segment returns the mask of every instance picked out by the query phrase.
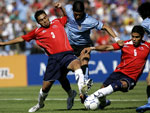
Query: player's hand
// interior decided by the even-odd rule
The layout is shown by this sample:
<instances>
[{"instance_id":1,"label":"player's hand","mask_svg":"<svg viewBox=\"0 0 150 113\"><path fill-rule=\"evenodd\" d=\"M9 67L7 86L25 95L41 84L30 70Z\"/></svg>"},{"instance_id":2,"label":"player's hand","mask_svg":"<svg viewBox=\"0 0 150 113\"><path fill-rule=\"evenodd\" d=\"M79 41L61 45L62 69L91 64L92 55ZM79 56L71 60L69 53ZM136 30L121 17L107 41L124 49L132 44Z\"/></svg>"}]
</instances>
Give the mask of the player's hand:
<instances>
[{"instance_id":1,"label":"player's hand","mask_svg":"<svg viewBox=\"0 0 150 113\"><path fill-rule=\"evenodd\" d=\"M124 45L124 41L122 40L118 40L117 42L119 46L123 46Z\"/></svg>"},{"instance_id":2,"label":"player's hand","mask_svg":"<svg viewBox=\"0 0 150 113\"><path fill-rule=\"evenodd\" d=\"M81 54L90 54L91 50L91 48L89 46L88 48L84 48L81 52Z\"/></svg>"},{"instance_id":3,"label":"player's hand","mask_svg":"<svg viewBox=\"0 0 150 113\"><path fill-rule=\"evenodd\" d=\"M54 3L55 8L62 8L62 4L58 2Z\"/></svg>"}]
</instances>

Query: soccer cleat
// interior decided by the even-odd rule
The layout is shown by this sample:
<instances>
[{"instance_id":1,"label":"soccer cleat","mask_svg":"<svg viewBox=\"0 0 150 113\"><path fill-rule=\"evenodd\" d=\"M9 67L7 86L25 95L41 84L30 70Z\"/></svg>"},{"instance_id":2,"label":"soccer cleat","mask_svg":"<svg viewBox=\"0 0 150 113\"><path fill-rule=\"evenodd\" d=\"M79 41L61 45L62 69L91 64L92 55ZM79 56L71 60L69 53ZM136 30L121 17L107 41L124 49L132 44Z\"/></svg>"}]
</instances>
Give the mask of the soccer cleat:
<instances>
[{"instance_id":1,"label":"soccer cleat","mask_svg":"<svg viewBox=\"0 0 150 113\"><path fill-rule=\"evenodd\" d=\"M68 96L67 103L67 108L69 111L72 107L74 103L74 98L76 97L77 93L74 89L73 92L71 96L69 98Z\"/></svg>"},{"instance_id":2,"label":"soccer cleat","mask_svg":"<svg viewBox=\"0 0 150 113\"><path fill-rule=\"evenodd\" d=\"M36 105L29 109L28 112L35 112L44 107L44 103L43 105L36 104Z\"/></svg>"},{"instance_id":3,"label":"soccer cleat","mask_svg":"<svg viewBox=\"0 0 150 113\"><path fill-rule=\"evenodd\" d=\"M80 94L80 99L82 104L83 104L85 100L87 97L88 96L84 94Z\"/></svg>"},{"instance_id":4,"label":"soccer cleat","mask_svg":"<svg viewBox=\"0 0 150 113\"><path fill-rule=\"evenodd\" d=\"M100 103L99 108L100 109L104 109L107 105L108 107L111 103L111 101L110 100L106 100L106 103Z\"/></svg>"},{"instance_id":5,"label":"soccer cleat","mask_svg":"<svg viewBox=\"0 0 150 113\"><path fill-rule=\"evenodd\" d=\"M136 107L136 112L140 113L144 113L145 111L150 110L150 104L148 103L144 105L137 108Z\"/></svg>"},{"instance_id":6,"label":"soccer cleat","mask_svg":"<svg viewBox=\"0 0 150 113\"><path fill-rule=\"evenodd\" d=\"M89 80L85 81L84 85L83 85L81 90L82 94L86 94L86 96L88 92L93 84L93 80L91 79L87 79Z\"/></svg>"}]
</instances>

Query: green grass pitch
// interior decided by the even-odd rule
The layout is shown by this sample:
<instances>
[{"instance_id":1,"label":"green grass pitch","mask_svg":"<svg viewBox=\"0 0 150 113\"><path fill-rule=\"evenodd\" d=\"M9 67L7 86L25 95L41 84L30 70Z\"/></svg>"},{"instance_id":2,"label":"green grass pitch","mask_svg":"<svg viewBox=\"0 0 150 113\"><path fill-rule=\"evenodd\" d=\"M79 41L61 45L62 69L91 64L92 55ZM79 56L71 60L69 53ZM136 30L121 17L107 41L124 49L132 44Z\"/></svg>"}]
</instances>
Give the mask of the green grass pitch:
<instances>
[{"instance_id":1,"label":"green grass pitch","mask_svg":"<svg viewBox=\"0 0 150 113\"><path fill-rule=\"evenodd\" d=\"M117 92L116 92L111 95L110 95L106 97L112 101L111 105L107 107L103 110L89 111L91 110L85 110L83 104L80 103L80 100L78 95L76 96L73 108L71 109L73 110L66 110L66 101L67 95L61 87L60 85L53 85L53 86L45 102L45 107L36 112L39 113L136 113L135 108L136 110L136 107L140 106L146 103L147 102L146 91L146 82L144 81L140 81L135 88L127 93ZM29 108L36 104L37 102L38 93L41 86L30 86L26 87L20 87L0 88L0 113L27 113ZM89 94L90 94L98 89L102 85L99 83L94 83L93 87L92 88L89 92ZM75 89L77 92L77 86L76 84L72 84L72 89ZM150 111L148 111L144 113L150 113Z\"/></svg>"}]
</instances>

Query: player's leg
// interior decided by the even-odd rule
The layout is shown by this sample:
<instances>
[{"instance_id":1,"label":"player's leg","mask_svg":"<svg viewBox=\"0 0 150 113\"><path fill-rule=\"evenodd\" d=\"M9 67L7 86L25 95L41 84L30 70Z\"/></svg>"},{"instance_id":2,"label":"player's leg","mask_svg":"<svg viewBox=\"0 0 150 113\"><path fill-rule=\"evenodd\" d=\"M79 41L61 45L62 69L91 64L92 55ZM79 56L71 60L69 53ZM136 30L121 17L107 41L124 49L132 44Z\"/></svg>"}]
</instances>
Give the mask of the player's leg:
<instances>
[{"instance_id":1,"label":"player's leg","mask_svg":"<svg viewBox=\"0 0 150 113\"><path fill-rule=\"evenodd\" d=\"M147 82L147 90L146 91L148 100L148 104L150 104L150 72L146 80Z\"/></svg>"},{"instance_id":2,"label":"player's leg","mask_svg":"<svg viewBox=\"0 0 150 113\"><path fill-rule=\"evenodd\" d=\"M46 67L46 71L44 75L42 89L40 89L38 100L38 101L37 105L36 105L31 108L30 108L28 112L35 112L41 108L45 107L44 106L44 102L47 96L49 91L53 84L56 79L57 81L59 77L60 79L61 74L60 71L60 67L58 63L57 62L56 55L52 55L50 56L49 57L48 62Z\"/></svg>"},{"instance_id":3,"label":"player's leg","mask_svg":"<svg viewBox=\"0 0 150 113\"><path fill-rule=\"evenodd\" d=\"M48 93L54 82L55 81L43 81L43 85L41 89L40 90L38 99L38 103L34 106L31 108L30 108L28 112L35 112L44 107L44 102L46 98L48 95Z\"/></svg>"},{"instance_id":4,"label":"player's leg","mask_svg":"<svg viewBox=\"0 0 150 113\"><path fill-rule=\"evenodd\" d=\"M137 112L143 112L147 110L150 110L150 71L146 79L147 83L147 87L146 91L148 100L148 103L144 105L137 108L136 109Z\"/></svg>"},{"instance_id":5,"label":"player's leg","mask_svg":"<svg viewBox=\"0 0 150 113\"><path fill-rule=\"evenodd\" d=\"M67 92L68 96L67 101L67 108L69 111L72 107L74 103L74 98L76 97L77 93L76 91L71 89L71 86L69 81L66 77L66 74L67 73L63 72L65 75L60 78L59 81L61 84L63 89Z\"/></svg>"},{"instance_id":6,"label":"player's leg","mask_svg":"<svg viewBox=\"0 0 150 113\"><path fill-rule=\"evenodd\" d=\"M89 78L89 70L88 65L90 58L90 53L84 53L82 51L79 57L81 62L81 68L83 71L87 85L88 85L88 89L90 89L93 84L93 80Z\"/></svg>"},{"instance_id":7,"label":"player's leg","mask_svg":"<svg viewBox=\"0 0 150 113\"><path fill-rule=\"evenodd\" d=\"M135 85L135 81L132 79L126 76L121 73L117 73L113 72L107 79L104 83L103 83L105 87L98 90L91 95L94 95L99 98L101 98L111 94L114 92L119 91L127 92L128 90L133 88ZM103 107L105 107L104 105Z\"/></svg>"},{"instance_id":8,"label":"player's leg","mask_svg":"<svg viewBox=\"0 0 150 113\"><path fill-rule=\"evenodd\" d=\"M83 72L85 81L88 86L88 89L90 89L93 84L93 80L89 78L89 71L88 64L90 57L90 52L89 54L85 53L87 54L81 52L84 48L89 47L90 47L90 45L76 46L73 45L72 47L74 50L74 54L80 59L81 63L81 68Z\"/></svg>"},{"instance_id":9,"label":"player's leg","mask_svg":"<svg viewBox=\"0 0 150 113\"><path fill-rule=\"evenodd\" d=\"M114 82L106 87L102 88L98 90L91 95L93 95L99 98L100 102L100 106L98 107L101 109L103 109L107 106L111 104L111 103L108 99L107 101L105 97L108 95L112 94L112 93L117 91L121 91L123 87L123 83L124 85L128 83L126 81L122 81L118 80L119 81ZM127 87L125 88L124 86L125 90Z\"/></svg>"},{"instance_id":10,"label":"player's leg","mask_svg":"<svg viewBox=\"0 0 150 113\"><path fill-rule=\"evenodd\" d=\"M87 86L86 89L87 87L86 91L87 91L84 95L80 95L81 103L84 103L85 98L86 99L88 91L89 91L93 84L93 80L90 78L89 77L89 71L88 64L90 57L90 53L81 53L79 57L81 62L81 69L83 70L85 82Z\"/></svg>"},{"instance_id":11,"label":"player's leg","mask_svg":"<svg viewBox=\"0 0 150 113\"><path fill-rule=\"evenodd\" d=\"M65 66L68 70L70 70L74 71L75 75L75 78L78 86L79 92L80 94L84 94L86 91L84 90L88 88L85 87L87 87L85 83L83 71L82 72L80 60L78 59L77 58L74 54L73 52L64 52L66 53L61 61L61 65Z\"/></svg>"},{"instance_id":12,"label":"player's leg","mask_svg":"<svg viewBox=\"0 0 150 113\"><path fill-rule=\"evenodd\" d=\"M107 97L105 96L101 97L99 99L100 102L99 109L104 109L105 107L110 105L111 103L111 101L105 98ZM101 88L104 88L104 85L102 85Z\"/></svg>"},{"instance_id":13,"label":"player's leg","mask_svg":"<svg viewBox=\"0 0 150 113\"><path fill-rule=\"evenodd\" d=\"M79 90L80 95L81 94L84 94L86 92L84 88L85 87L85 83L83 71L82 72L80 61L77 59L74 60L69 64L67 68L73 70L75 74L75 78L77 82Z\"/></svg>"}]
</instances>

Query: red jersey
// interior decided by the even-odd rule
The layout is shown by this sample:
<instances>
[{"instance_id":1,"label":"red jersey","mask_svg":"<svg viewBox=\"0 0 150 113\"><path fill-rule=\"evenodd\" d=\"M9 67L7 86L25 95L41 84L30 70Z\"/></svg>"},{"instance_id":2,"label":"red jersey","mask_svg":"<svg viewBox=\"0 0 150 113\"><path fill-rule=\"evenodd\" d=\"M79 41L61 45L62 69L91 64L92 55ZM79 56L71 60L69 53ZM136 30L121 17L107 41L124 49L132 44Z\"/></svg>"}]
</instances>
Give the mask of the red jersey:
<instances>
[{"instance_id":1,"label":"red jersey","mask_svg":"<svg viewBox=\"0 0 150 113\"><path fill-rule=\"evenodd\" d=\"M149 43L145 41L143 41L139 47L134 47L133 42L130 40L126 41L124 41L124 46L121 48L117 43L113 44L114 49L117 50L121 49L122 54L121 58L121 62L120 63L116 68L114 72L121 72L131 78L135 80L136 82L142 73L147 59L147 58L150 51L150 43Z\"/></svg>"},{"instance_id":2,"label":"red jersey","mask_svg":"<svg viewBox=\"0 0 150 113\"><path fill-rule=\"evenodd\" d=\"M67 35L65 31L64 26L65 25L67 21L67 17L65 15L64 17L57 19L53 20L50 24L49 28L42 28L44 27L37 28L33 30L27 34L22 36L23 39L27 41L29 41L33 39L36 40L36 43L45 50L48 55L53 54L54 54L67 51L73 51L73 50L70 45Z\"/></svg>"}]
</instances>

